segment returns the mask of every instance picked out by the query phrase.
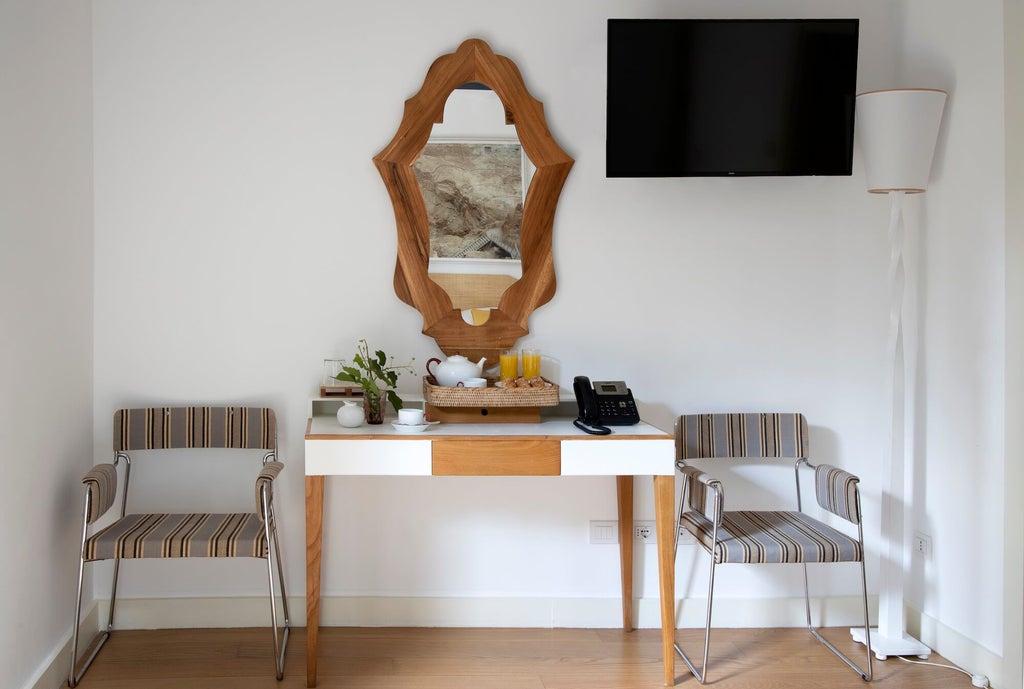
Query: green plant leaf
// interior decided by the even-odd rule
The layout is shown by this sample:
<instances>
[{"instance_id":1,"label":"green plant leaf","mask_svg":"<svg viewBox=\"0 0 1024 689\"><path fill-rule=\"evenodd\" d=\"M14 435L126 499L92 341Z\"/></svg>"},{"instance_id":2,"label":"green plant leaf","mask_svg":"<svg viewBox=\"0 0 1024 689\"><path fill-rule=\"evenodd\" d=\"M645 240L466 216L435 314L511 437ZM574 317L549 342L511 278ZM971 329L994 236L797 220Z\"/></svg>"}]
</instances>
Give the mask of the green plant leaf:
<instances>
[{"instance_id":1,"label":"green plant leaf","mask_svg":"<svg viewBox=\"0 0 1024 689\"><path fill-rule=\"evenodd\" d=\"M358 384L363 388L365 396L379 396L384 392L397 411L402 405L401 399L394 391L401 371L407 371L415 375L415 372L409 364L400 365L390 364L387 354L382 350L374 350L373 355L370 354L370 349L365 339L359 339L357 346L357 352L352 358L352 366L342 366L342 371L335 375L335 379Z\"/></svg>"},{"instance_id":2,"label":"green plant leaf","mask_svg":"<svg viewBox=\"0 0 1024 689\"><path fill-rule=\"evenodd\" d=\"M394 390L389 389L387 392L387 396L394 409L396 412L403 407L403 401Z\"/></svg>"}]
</instances>

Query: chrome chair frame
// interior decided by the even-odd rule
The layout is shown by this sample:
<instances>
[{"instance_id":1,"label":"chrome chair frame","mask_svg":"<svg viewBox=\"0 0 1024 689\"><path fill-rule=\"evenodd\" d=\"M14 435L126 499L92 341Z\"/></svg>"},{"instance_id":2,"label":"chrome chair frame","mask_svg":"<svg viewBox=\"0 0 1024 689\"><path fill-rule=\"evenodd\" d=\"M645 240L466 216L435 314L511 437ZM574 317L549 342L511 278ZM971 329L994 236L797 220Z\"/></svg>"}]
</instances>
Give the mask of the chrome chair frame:
<instances>
[{"instance_id":1,"label":"chrome chair frame","mask_svg":"<svg viewBox=\"0 0 1024 689\"><path fill-rule=\"evenodd\" d=\"M268 483L264 482L260 489L261 515L263 519L263 535L268 545L267 562L268 582L275 655L276 680L283 680L285 652L290 633L290 618L284 582L284 576L279 544L275 513ZM283 633L279 634L278 620L274 587L274 572L272 557L276 563L279 586L282 604L283 622ZM276 453L270 453L264 456L264 464L276 458Z\"/></svg>"},{"instance_id":2,"label":"chrome chair frame","mask_svg":"<svg viewBox=\"0 0 1024 689\"><path fill-rule=\"evenodd\" d=\"M718 542L718 528L721 523L723 510L724 496L721 481L717 479L712 479L705 484L712 492L712 510L714 515L712 537L712 549L709 555L710 564L708 580L708 594L705 621L705 635L703 647L703 658L702 667L699 672L691 660L682 649L678 642L674 642L673 646L676 653L681 658L695 678L703 685L707 680L707 671L712 614L714 584L716 561L714 550ZM680 507L677 513L674 558L678 555L680 529L679 525L684 512L689 490L689 482L684 481L683 488L680 498Z\"/></svg>"},{"instance_id":3,"label":"chrome chair frame","mask_svg":"<svg viewBox=\"0 0 1024 689\"><path fill-rule=\"evenodd\" d=\"M866 672L821 635L812 622L810 604L807 562L802 562L805 599L806 623L810 633L844 662L865 681L871 681L873 677L873 667L869 628L870 624L867 597L865 554L862 519L859 515L857 522L858 541L860 545L862 556L859 562L861 577L862 599L866 652L867 668ZM818 468L805 458L801 458L796 461L794 468L798 511L803 511L800 483L800 467L805 466L812 470ZM859 486L855 494L857 514L862 515Z\"/></svg>"},{"instance_id":4,"label":"chrome chair frame","mask_svg":"<svg viewBox=\"0 0 1024 689\"><path fill-rule=\"evenodd\" d=\"M290 618L283 571L272 492L270 481L261 481L259 488L259 504L262 520L262 536L267 542L267 569L274 648L276 679L282 681L284 674L284 659L290 632ZM121 557L112 558L114 562L109 611L106 627L97 632L88 646L92 649L87 656L79 662L78 655L84 570L86 563L85 550L91 524L103 515L92 515L92 492L87 484L84 491L83 526L81 534L75 612L67 687L75 688L113 632L114 615ZM115 451L113 464L115 471L118 464L124 459L125 468L120 499L120 519L126 516L127 499L131 472L131 458L128 451ZM278 589L281 598L283 618L279 626L274 579L274 566L276 562ZM277 460L277 450L266 451L262 459L262 464ZM274 444L276 449L276 433Z\"/></svg>"},{"instance_id":5,"label":"chrome chair frame","mask_svg":"<svg viewBox=\"0 0 1024 689\"><path fill-rule=\"evenodd\" d=\"M82 594L86 561L84 556L85 546L89 533L90 517L92 513L92 492L87 484L85 490L81 537L79 551L79 562L74 623L72 634L72 642L68 686L75 687L105 643L113 630L113 623L120 558L115 558L111 590L110 606L106 628L98 632L90 644L93 649L81 665L80 670L76 673L81 615ZM121 506L119 518L124 518L126 513L127 496L130 479L131 461L127 452L115 452L113 464L115 468L123 458L125 465L125 473L121 494Z\"/></svg>"},{"instance_id":6,"label":"chrome chair frame","mask_svg":"<svg viewBox=\"0 0 1024 689\"><path fill-rule=\"evenodd\" d=\"M700 477L701 481L711 493L712 541L710 549L698 541L698 545L708 553L710 562L708 576L708 593L705 620L705 634L703 646L703 658L700 671L677 642L673 644L675 652L683 661L699 683L706 684L708 680L708 665L716 564L716 553L720 542L718 531L724 516L724 491L722 483L718 478ZM865 681L871 681L873 677L872 653L870 643L864 544L859 485L855 492L857 520L857 536L860 547L861 557L859 561L861 574L861 585L867 666L864 670L822 636L812 621L809 589L807 561L802 562L806 621L806 626L811 635L839 658ZM798 457L793 465L796 486L797 510L803 512L800 478L800 467L806 467L812 470L816 468L806 457ZM680 497L680 505L676 520L675 553L678 553L679 539L682 517L688 503L690 480L685 480ZM685 458L681 455L676 462L678 470L686 467Z\"/></svg>"}]
</instances>

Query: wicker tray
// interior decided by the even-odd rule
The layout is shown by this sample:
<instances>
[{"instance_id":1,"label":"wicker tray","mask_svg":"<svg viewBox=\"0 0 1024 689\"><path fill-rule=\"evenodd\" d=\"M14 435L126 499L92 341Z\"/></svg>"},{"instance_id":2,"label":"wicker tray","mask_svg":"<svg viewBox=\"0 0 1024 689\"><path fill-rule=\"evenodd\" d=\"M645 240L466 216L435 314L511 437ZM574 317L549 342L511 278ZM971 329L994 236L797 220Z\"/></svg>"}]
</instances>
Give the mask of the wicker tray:
<instances>
[{"instance_id":1,"label":"wicker tray","mask_svg":"<svg viewBox=\"0 0 1024 689\"><path fill-rule=\"evenodd\" d=\"M529 407L556 406L559 402L559 386L545 379L546 387L528 388L512 388L506 389L495 386L495 381L489 379L487 388L450 387L437 385L433 376L423 376L423 390L425 402L436 407L480 407L484 408L503 407Z\"/></svg>"}]
</instances>

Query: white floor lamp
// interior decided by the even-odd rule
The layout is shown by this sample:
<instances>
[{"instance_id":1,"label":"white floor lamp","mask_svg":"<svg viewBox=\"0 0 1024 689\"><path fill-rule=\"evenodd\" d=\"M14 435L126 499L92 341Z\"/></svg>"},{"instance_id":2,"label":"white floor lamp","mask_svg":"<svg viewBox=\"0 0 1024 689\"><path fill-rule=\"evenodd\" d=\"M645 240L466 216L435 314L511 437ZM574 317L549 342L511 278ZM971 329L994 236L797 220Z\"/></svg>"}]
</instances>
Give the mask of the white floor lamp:
<instances>
[{"instance_id":1,"label":"white floor lamp","mask_svg":"<svg viewBox=\"0 0 1024 689\"><path fill-rule=\"evenodd\" d=\"M910 522L907 507L911 501L914 470L917 350L917 241L912 231L906 232L903 215L904 195L925 192L946 96L944 91L928 89L901 89L866 92L856 97L857 136L863 152L869 193L888 193L891 205L889 231L891 249L889 279L891 294L888 344L887 405L891 434L884 451L883 474L887 482L881 498L882 541L878 628L870 631L871 648L877 658L912 655L926 658L932 650L906 633L903 580L909 565ZM863 627L850 630L855 641L865 643Z\"/></svg>"}]
</instances>

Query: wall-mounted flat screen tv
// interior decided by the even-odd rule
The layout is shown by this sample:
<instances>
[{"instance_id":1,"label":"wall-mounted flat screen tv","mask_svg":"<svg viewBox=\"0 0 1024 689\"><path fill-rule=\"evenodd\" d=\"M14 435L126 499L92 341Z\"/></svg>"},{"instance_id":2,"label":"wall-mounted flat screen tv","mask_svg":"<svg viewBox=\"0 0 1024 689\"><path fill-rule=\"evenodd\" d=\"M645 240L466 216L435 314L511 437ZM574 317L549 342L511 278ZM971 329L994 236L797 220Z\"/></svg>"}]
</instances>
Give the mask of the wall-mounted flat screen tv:
<instances>
[{"instance_id":1,"label":"wall-mounted flat screen tv","mask_svg":"<svg viewBox=\"0 0 1024 689\"><path fill-rule=\"evenodd\" d=\"M752 20L686 19L608 19L606 177L850 175L852 170L854 118L859 21L855 19L762 19Z\"/></svg>"}]
</instances>

